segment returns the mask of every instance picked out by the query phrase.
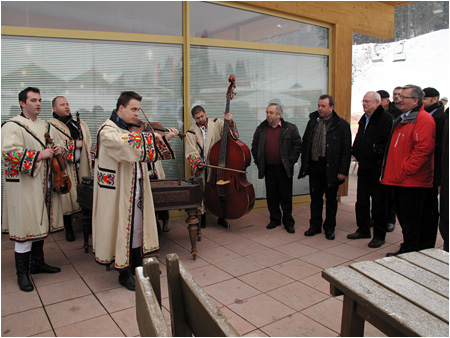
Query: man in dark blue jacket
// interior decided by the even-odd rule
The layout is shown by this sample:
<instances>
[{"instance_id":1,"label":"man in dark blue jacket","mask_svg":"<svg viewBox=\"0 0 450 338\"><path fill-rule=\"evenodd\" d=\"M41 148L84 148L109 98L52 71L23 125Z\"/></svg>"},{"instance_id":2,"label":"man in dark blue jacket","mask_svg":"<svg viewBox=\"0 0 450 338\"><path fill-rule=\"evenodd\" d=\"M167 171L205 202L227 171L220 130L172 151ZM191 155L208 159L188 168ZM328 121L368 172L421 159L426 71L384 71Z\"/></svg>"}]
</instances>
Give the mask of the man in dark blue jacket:
<instances>
[{"instance_id":1,"label":"man in dark blue jacket","mask_svg":"<svg viewBox=\"0 0 450 338\"><path fill-rule=\"evenodd\" d=\"M348 175L351 158L351 132L349 123L338 116L334 110L334 98L329 95L321 95L318 101L318 110L310 114L310 119L307 125L303 138L302 148L301 167L298 178L302 178L309 174L309 181L311 202L310 209L311 213L310 228L305 232L305 236L313 236L321 232L322 223L323 197L324 193L326 197L326 217L323 226L327 240L335 240L335 234L337 207L337 194L339 185L343 183Z\"/></svg>"},{"instance_id":2,"label":"man in dark blue jacket","mask_svg":"<svg viewBox=\"0 0 450 338\"><path fill-rule=\"evenodd\" d=\"M362 101L365 114L360 118L358 131L353 144L353 154L359 163L358 171L357 194L357 198L355 206L356 219L358 229L353 233L346 236L350 239L371 238L370 227L370 198L372 198L372 212L374 223L374 229L373 238L369 245L372 248L379 248L385 243L388 193L388 187L380 183L380 177L383 157L393 124L392 116L386 111L381 104L382 99L379 93L371 91L366 93Z\"/></svg>"},{"instance_id":3,"label":"man in dark blue jacket","mask_svg":"<svg viewBox=\"0 0 450 338\"><path fill-rule=\"evenodd\" d=\"M296 125L285 121L282 117L282 109L279 104L271 103L266 110L266 120L261 123L257 128L254 134L251 149L254 161L258 168L258 178L265 178L267 203L270 216L270 222L266 228L271 229L275 228L283 223L288 233L295 233L294 227L295 221L292 216L292 201L294 165L297 161L299 157L301 149L301 139L298 129ZM283 212L283 215L280 209L280 205Z\"/></svg>"}]
</instances>

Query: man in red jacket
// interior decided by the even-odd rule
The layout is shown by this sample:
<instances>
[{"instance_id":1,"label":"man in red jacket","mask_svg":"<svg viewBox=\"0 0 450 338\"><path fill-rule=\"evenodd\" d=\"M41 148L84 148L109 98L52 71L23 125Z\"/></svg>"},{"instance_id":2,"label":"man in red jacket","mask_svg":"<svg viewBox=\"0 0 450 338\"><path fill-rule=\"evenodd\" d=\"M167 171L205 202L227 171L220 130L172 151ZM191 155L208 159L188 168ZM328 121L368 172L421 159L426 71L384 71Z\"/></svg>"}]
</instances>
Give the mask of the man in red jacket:
<instances>
[{"instance_id":1,"label":"man in red jacket","mask_svg":"<svg viewBox=\"0 0 450 338\"><path fill-rule=\"evenodd\" d=\"M399 250L394 253L388 253L387 256L391 256L406 252L415 251L419 248L419 236L421 224L429 224L428 220L423 220L423 205L427 190L433 188L433 173L435 138L435 123L433 117L424 110L423 103L423 92L420 87L413 85L406 85L402 90L398 107L403 113L394 122L394 126L384 158L381 180L382 184L393 186L396 212L403 234L403 242Z\"/></svg>"}]
</instances>

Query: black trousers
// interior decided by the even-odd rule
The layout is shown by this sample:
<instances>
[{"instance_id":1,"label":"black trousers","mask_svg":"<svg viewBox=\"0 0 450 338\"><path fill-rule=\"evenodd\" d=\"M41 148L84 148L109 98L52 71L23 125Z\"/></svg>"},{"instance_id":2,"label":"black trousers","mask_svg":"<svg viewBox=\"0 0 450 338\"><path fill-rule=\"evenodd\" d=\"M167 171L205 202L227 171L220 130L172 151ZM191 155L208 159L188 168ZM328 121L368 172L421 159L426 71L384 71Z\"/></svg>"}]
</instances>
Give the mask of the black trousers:
<instances>
[{"instance_id":1,"label":"black trousers","mask_svg":"<svg viewBox=\"0 0 450 338\"><path fill-rule=\"evenodd\" d=\"M421 224L427 222L423 217L423 209L425 197L428 193L426 192L432 188L404 187L394 186L394 193L396 213L403 233L403 248L405 252L416 251L419 249L419 245Z\"/></svg>"},{"instance_id":2,"label":"black trousers","mask_svg":"<svg viewBox=\"0 0 450 338\"><path fill-rule=\"evenodd\" d=\"M338 205L337 196L338 188L339 186L328 187L327 180L326 164L325 159L318 161L311 161L309 179L311 201L310 208L311 215L310 222L310 227L316 230L321 230L323 218L322 219L323 205L323 196L325 193L326 203L326 218L323 227L326 232L334 232L336 225L336 217Z\"/></svg>"},{"instance_id":3,"label":"black trousers","mask_svg":"<svg viewBox=\"0 0 450 338\"><path fill-rule=\"evenodd\" d=\"M420 231L419 250L421 250L435 247L439 222L439 211L438 188L431 188L427 190L423 207L423 217L424 221L421 225Z\"/></svg>"},{"instance_id":4,"label":"black trousers","mask_svg":"<svg viewBox=\"0 0 450 338\"><path fill-rule=\"evenodd\" d=\"M279 224L283 223L285 227L290 227L295 225L295 222L292 216L292 204L293 182L293 178L287 176L286 172L283 166L266 166L265 171L265 175L266 195L268 208L270 215L270 222L278 225ZM281 213L280 206L281 205L282 212Z\"/></svg>"},{"instance_id":5,"label":"black trousers","mask_svg":"<svg viewBox=\"0 0 450 338\"><path fill-rule=\"evenodd\" d=\"M388 199L388 187L381 184L379 180L381 168L377 168L373 169L358 169L357 192L357 198L355 206L356 219L359 233L366 235L370 235L370 210L371 204L370 199L372 199L372 215L374 222L374 231L373 238L377 239L384 240L386 235L386 224Z\"/></svg>"},{"instance_id":6,"label":"black trousers","mask_svg":"<svg viewBox=\"0 0 450 338\"><path fill-rule=\"evenodd\" d=\"M391 223L395 225L396 221L395 202L393 190L393 187L391 186L387 186L388 194L387 200L388 198L387 205L387 223Z\"/></svg>"}]
</instances>

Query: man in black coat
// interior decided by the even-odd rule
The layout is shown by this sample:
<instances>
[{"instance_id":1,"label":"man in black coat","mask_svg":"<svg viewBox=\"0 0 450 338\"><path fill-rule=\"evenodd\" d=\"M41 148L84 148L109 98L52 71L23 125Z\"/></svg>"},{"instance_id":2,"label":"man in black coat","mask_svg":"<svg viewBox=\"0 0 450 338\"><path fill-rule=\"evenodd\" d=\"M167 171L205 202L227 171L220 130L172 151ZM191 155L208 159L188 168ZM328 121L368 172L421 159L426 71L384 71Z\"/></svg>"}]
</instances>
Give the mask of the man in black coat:
<instances>
[{"instance_id":1,"label":"man in black coat","mask_svg":"<svg viewBox=\"0 0 450 338\"><path fill-rule=\"evenodd\" d=\"M348 175L351 158L351 132L349 123L338 116L334 110L334 98L329 95L321 95L318 102L318 110L310 114L310 119L307 125L303 138L301 159L302 163L298 178L302 178L309 174L309 181L311 202L310 207L311 214L310 223L310 228L305 232L305 236L313 236L321 232L322 224L323 197L325 193L326 201L326 217L323 226L327 240L335 240L335 234L337 207L337 194L339 185L343 183Z\"/></svg>"},{"instance_id":2,"label":"man in black coat","mask_svg":"<svg viewBox=\"0 0 450 338\"><path fill-rule=\"evenodd\" d=\"M383 157L387 143L389 139L393 121L391 116L383 107L380 103L382 99L379 93L371 91L366 93L362 101L365 114L361 117L357 134L355 138L352 151L359 164L358 169L357 198L355 206L356 219L358 229L353 233L346 236L350 239L371 238L370 227L370 198L372 198L372 214L374 222L374 229L373 238L368 246L372 248L379 248L385 243L386 229L387 207L388 187L381 184L379 179L380 177Z\"/></svg>"},{"instance_id":3,"label":"man in black coat","mask_svg":"<svg viewBox=\"0 0 450 338\"><path fill-rule=\"evenodd\" d=\"M272 229L283 223L288 233L295 233L294 229L295 221L292 216L292 201L294 165L297 161L299 157L301 149L301 138L298 129L296 125L285 121L282 117L282 108L279 104L271 103L266 110L266 120L261 123L257 128L254 134L251 149L254 161L258 168L258 178L265 178L267 203L270 216L270 222L265 228ZM283 212L283 215L280 209L280 205Z\"/></svg>"},{"instance_id":4,"label":"man in black coat","mask_svg":"<svg viewBox=\"0 0 450 338\"><path fill-rule=\"evenodd\" d=\"M423 209L424 219L426 219L428 224L424 224L420 230L419 241L419 250L430 248L434 248L436 240L439 221L439 211L438 188L440 185L440 178L441 174L440 165L443 131L445 123L446 117L444 110L445 108L439 100L440 93L434 88L429 87L423 89L424 95L423 102L425 106L425 110L430 113L434 119L436 127L435 149L434 156L434 171L433 188L427 190L427 196L425 196L424 208Z\"/></svg>"}]
</instances>

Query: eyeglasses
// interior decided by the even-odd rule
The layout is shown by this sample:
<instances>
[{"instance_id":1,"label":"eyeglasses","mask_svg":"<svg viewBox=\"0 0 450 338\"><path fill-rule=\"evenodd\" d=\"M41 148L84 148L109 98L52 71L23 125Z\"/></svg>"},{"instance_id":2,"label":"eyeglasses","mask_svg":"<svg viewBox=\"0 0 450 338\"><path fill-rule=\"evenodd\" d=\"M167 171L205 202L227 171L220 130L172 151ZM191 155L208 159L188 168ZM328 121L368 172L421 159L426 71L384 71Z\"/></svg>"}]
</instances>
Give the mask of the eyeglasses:
<instances>
[{"instance_id":1,"label":"eyeglasses","mask_svg":"<svg viewBox=\"0 0 450 338\"><path fill-rule=\"evenodd\" d=\"M403 96L399 96L399 98L403 99L401 100L408 99L412 99L417 97Z\"/></svg>"},{"instance_id":2,"label":"eyeglasses","mask_svg":"<svg viewBox=\"0 0 450 338\"><path fill-rule=\"evenodd\" d=\"M365 104L366 103L370 103L374 101L366 100L362 100L361 103Z\"/></svg>"}]
</instances>

